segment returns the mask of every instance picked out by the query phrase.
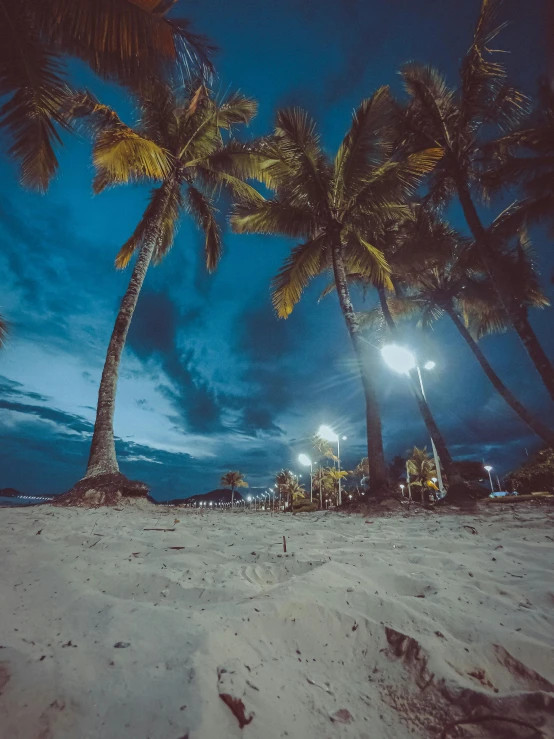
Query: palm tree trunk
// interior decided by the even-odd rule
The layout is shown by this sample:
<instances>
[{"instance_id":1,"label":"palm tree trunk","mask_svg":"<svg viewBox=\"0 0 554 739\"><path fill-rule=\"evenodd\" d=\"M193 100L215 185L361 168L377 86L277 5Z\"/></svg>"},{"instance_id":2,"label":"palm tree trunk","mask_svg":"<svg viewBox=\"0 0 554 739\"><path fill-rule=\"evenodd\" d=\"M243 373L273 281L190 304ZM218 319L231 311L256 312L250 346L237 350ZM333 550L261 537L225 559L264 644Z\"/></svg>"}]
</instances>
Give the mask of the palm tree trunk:
<instances>
[{"instance_id":1,"label":"palm tree trunk","mask_svg":"<svg viewBox=\"0 0 554 739\"><path fill-rule=\"evenodd\" d=\"M496 278L496 271L493 251L490 246L487 232L481 221L472 199L469 189L463 178L459 177L456 183L460 202L466 221L475 240L481 248L481 255L486 269L503 307L552 399L554 401L554 367L548 358L529 322L525 310L514 304L510 297L505 295Z\"/></svg>"},{"instance_id":2,"label":"palm tree trunk","mask_svg":"<svg viewBox=\"0 0 554 739\"><path fill-rule=\"evenodd\" d=\"M110 340L99 389L96 418L87 469L85 479L106 474L117 474L119 470L116 456L113 423L119 367L128 332L141 289L157 243L159 228L170 193L171 183L166 183L159 189L158 216L152 222L138 255L127 290L122 300Z\"/></svg>"},{"instance_id":3,"label":"palm tree trunk","mask_svg":"<svg viewBox=\"0 0 554 739\"><path fill-rule=\"evenodd\" d=\"M412 370L409 374L413 393L416 399L421 414L428 432L436 447L438 456L450 481L461 478L457 466L451 456L443 436L436 422L429 406L421 390L419 379L417 374L417 370ZM389 308L384 288L378 288L378 292L381 308L390 333L394 336L397 334L397 327ZM423 487L421 494L423 498Z\"/></svg>"},{"instance_id":4,"label":"palm tree trunk","mask_svg":"<svg viewBox=\"0 0 554 739\"><path fill-rule=\"evenodd\" d=\"M234 504L234 495L235 489L233 485L232 487L232 495L231 504L232 508Z\"/></svg>"},{"instance_id":5,"label":"palm tree trunk","mask_svg":"<svg viewBox=\"0 0 554 739\"><path fill-rule=\"evenodd\" d=\"M505 401L519 416L535 434L536 434L549 446L554 448L554 434L548 427L526 408L522 405L507 387L503 383L489 363L478 344L473 338L460 317L453 308L445 308L446 311L479 363L481 367L493 386Z\"/></svg>"},{"instance_id":6,"label":"palm tree trunk","mask_svg":"<svg viewBox=\"0 0 554 739\"><path fill-rule=\"evenodd\" d=\"M346 272L343 258L340 232L334 235L332 246L333 267L336 287L340 305L354 349L362 382L365 397L368 458L370 473L370 487L375 492L379 492L388 486L386 466L383 449L380 410L371 372L375 359L362 337L358 319L355 313L348 288Z\"/></svg>"}]
</instances>

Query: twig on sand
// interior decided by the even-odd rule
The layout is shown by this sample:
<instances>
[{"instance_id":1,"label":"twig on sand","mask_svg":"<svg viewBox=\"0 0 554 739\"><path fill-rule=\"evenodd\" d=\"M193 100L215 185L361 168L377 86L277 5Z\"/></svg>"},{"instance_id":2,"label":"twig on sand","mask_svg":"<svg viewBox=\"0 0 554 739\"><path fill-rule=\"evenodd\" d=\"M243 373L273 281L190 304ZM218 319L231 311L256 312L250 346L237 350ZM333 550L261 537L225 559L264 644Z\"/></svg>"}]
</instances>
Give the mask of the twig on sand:
<instances>
[{"instance_id":1,"label":"twig on sand","mask_svg":"<svg viewBox=\"0 0 554 739\"><path fill-rule=\"evenodd\" d=\"M475 724L495 721L500 722L511 723L529 729L534 732L533 739L545 739L544 733L537 727L527 722L518 719L494 715L486 715L484 716L475 716L451 722L444 727L440 736L440 739L446 739L449 732L454 728L461 725Z\"/></svg>"},{"instance_id":2,"label":"twig on sand","mask_svg":"<svg viewBox=\"0 0 554 739\"><path fill-rule=\"evenodd\" d=\"M468 529L472 534L476 535L478 532L476 528L470 525L464 525L463 528Z\"/></svg>"},{"instance_id":3,"label":"twig on sand","mask_svg":"<svg viewBox=\"0 0 554 739\"><path fill-rule=\"evenodd\" d=\"M285 554L287 552L286 543L286 538L283 534L283 550Z\"/></svg>"},{"instance_id":4,"label":"twig on sand","mask_svg":"<svg viewBox=\"0 0 554 739\"><path fill-rule=\"evenodd\" d=\"M168 532L172 532L176 530L175 528L145 528L142 530L147 531L157 531Z\"/></svg>"}]
</instances>

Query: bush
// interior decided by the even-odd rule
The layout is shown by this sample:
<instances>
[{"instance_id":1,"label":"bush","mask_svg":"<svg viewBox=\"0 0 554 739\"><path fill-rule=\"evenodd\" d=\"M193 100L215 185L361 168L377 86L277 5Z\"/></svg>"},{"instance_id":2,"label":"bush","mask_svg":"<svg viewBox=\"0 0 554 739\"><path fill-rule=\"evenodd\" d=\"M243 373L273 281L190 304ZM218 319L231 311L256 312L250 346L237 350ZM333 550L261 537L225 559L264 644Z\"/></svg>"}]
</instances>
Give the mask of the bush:
<instances>
[{"instance_id":1,"label":"bush","mask_svg":"<svg viewBox=\"0 0 554 739\"><path fill-rule=\"evenodd\" d=\"M525 463L517 470L507 476L508 489L516 491L521 494L528 494L534 492L554 492L554 450L548 448L540 451Z\"/></svg>"},{"instance_id":2,"label":"bush","mask_svg":"<svg viewBox=\"0 0 554 739\"><path fill-rule=\"evenodd\" d=\"M314 502L310 503L310 500L300 501L293 505L293 513L309 512L313 512L318 510L318 505Z\"/></svg>"}]
</instances>

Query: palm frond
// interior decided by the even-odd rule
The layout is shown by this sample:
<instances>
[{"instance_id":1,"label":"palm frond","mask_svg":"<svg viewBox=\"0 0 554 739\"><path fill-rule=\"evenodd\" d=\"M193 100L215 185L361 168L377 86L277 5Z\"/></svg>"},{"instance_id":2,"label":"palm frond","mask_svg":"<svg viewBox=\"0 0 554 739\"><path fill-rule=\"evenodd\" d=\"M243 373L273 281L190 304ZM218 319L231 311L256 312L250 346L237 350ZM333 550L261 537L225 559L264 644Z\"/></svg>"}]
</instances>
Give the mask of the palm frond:
<instances>
[{"instance_id":1,"label":"palm frond","mask_svg":"<svg viewBox=\"0 0 554 739\"><path fill-rule=\"evenodd\" d=\"M430 65L422 65L411 62L402 66L400 71L406 91L410 97L410 103L406 111L405 124L407 129L403 135L419 140L419 148L434 146L452 145L449 123L458 117L457 109L454 92L448 85L446 80L441 73Z\"/></svg>"},{"instance_id":2,"label":"palm frond","mask_svg":"<svg viewBox=\"0 0 554 739\"><path fill-rule=\"evenodd\" d=\"M153 256L153 260L155 264L159 264L173 246L181 212L183 208L183 199L181 191L179 187L176 186L170 189L168 199L165 205L163 217L161 221L159 237L157 243Z\"/></svg>"},{"instance_id":3,"label":"palm frond","mask_svg":"<svg viewBox=\"0 0 554 739\"><path fill-rule=\"evenodd\" d=\"M333 196L335 207L339 206L343 199L350 200L359 188L359 183L364 180L369 166L379 163L385 153L390 153L391 147L390 141L393 103L388 87L381 87L369 98L364 100L354 113L351 126L339 148L334 162L333 185Z\"/></svg>"},{"instance_id":4,"label":"palm frond","mask_svg":"<svg viewBox=\"0 0 554 739\"><path fill-rule=\"evenodd\" d=\"M22 3L3 4L3 12L0 24L0 100L4 101L0 108L0 129L4 129L10 141L9 155L20 164L21 182L25 187L45 192L58 167L56 148L61 142L56 126L67 127L62 110L68 91L65 79L65 68L61 58L45 44L34 24L27 5Z\"/></svg>"},{"instance_id":5,"label":"palm frond","mask_svg":"<svg viewBox=\"0 0 554 739\"><path fill-rule=\"evenodd\" d=\"M116 257L115 262L116 269L123 269L127 267L135 251L141 247L147 240L152 239L156 241L156 249L160 248L161 239L164 232L165 214L162 209L166 203L166 194L165 190L169 185L164 185L152 191L148 205L142 217L133 234L121 248Z\"/></svg>"},{"instance_id":6,"label":"palm frond","mask_svg":"<svg viewBox=\"0 0 554 739\"><path fill-rule=\"evenodd\" d=\"M204 244L206 267L209 272L214 272L221 257L222 247L221 230L217 221L216 214L216 210L213 202L210 198L197 188L189 184L187 188L187 202L188 210L204 233L205 239Z\"/></svg>"},{"instance_id":7,"label":"palm frond","mask_svg":"<svg viewBox=\"0 0 554 739\"><path fill-rule=\"evenodd\" d=\"M235 205L230 220L233 230L238 234L257 233L288 236L298 238L309 238L314 234L317 224L313 214L307 208L296 206L284 200L266 200L254 203L239 203Z\"/></svg>"},{"instance_id":8,"label":"palm frond","mask_svg":"<svg viewBox=\"0 0 554 739\"><path fill-rule=\"evenodd\" d=\"M385 207L387 203L398 204L406 201L409 196L413 194L425 176L434 170L444 153L442 148L438 147L412 153L399 160L388 160L375 168L365 177L362 186L347 207L350 211L355 209L368 210L377 213L380 207Z\"/></svg>"},{"instance_id":9,"label":"palm frond","mask_svg":"<svg viewBox=\"0 0 554 739\"><path fill-rule=\"evenodd\" d=\"M480 12L477 21L472 42L462 61L460 70L461 86L460 90L461 98L461 128L464 129L466 124L474 117L489 107L491 99L503 84L506 73L503 65L492 59L493 50L489 48L489 44L505 27L506 23L497 23L498 8L500 3L495 0L482 0Z\"/></svg>"},{"instance_id":10,"label":"palm frond","mask_svg":"<svg viewBox=\"0 0 554 739\"><path fill-rule=\"evenodd\" d=\"M390 277L391 269L384 254L381 250L369 243L359 233L351 233L349 236L349 242L344 254L344 260L347 273L363 275L364 279L376 287L380 286L388 289L392 289L392 283Z\"/></svg>"},{"instance_id":11,"label":"palm frond","mask_svg":"<svg viewBox=\"0 0 554 739\"><path fill-rule=\"evenodd\" d=\"M278 192L285 192L292 202L303 203L307 201L315 211L328 212L328 188L331 174L329 164L320 148L320 138L316 130L315 121L304 111L298 108L278 110L273 145L267 145L267 155L277 161L265 170L265 177Z\"/></svg>"},{"instance_id":12,"label":"palm frond","mask_svg":"<svg viewBox=\"0 0 554 739\"><path fill-rule=\"evenodd\" d=\"M33 12L37 24L51 42L67 53L84 60L102 77L133 81L139 80L149 74L160 74L169 67L178 66L188 77L199 73L207 77L213 72L209 57L212 48L205 38L193 32L188 21L166 16L174 3L162 1L155 3L151 0L55 0L33 2Z\"/></svg>"},{"instance_id":13,"label":"palm frond","mask_svg":"<svg viewBox=\"0 0 554 739\"><path fill-rule=\"evenodd\" d=\"M217 106L217 123L220 128L228 129L237 124L247 124L254 118L257 113L258 107L257 101L244 95L237 91L232 93Z\"/></svg>"},{"instance_id":14,"label":"palm frond","mask_svg":"<svg viewBox=\"0 0 554 739\"><path fill-rule=\"evenodd\" d=\"M271 287L273 305L277 314L281 318L287 318L300 299L304 290L312 279L321 273L326 264L326 257L325 252L327 244L325 235L320 236L305 243L295 247L285 261L277 276L273 279Z\"/></svg>"}]
</instances>

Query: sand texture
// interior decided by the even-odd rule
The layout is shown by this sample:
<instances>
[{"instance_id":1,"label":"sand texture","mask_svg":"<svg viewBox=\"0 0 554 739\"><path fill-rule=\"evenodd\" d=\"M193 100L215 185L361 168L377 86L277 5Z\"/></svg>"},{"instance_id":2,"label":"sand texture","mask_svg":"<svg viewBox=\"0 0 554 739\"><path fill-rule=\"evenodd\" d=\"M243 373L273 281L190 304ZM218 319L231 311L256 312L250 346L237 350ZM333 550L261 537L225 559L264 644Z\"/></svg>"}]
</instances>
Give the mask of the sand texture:
<instances>
[{"instance_id":1,"label":"sand texture","mask_svg":"<svg viewBox=\"0 0 554 739\"><path fill-rule=\"evenodd\" d=\"M539 728L542 735L511 723L485 721L449 729L447 737L554 737L554 509L546 507L489 507L473 515L426 513L369 518L339 514L200 513L139 503L117 510L37 508L0 510L1 531L0 666L0 739L252 739L427 739L439 736L448 723L466 717L512 717Z\"/></svg>"}]
</instances>

